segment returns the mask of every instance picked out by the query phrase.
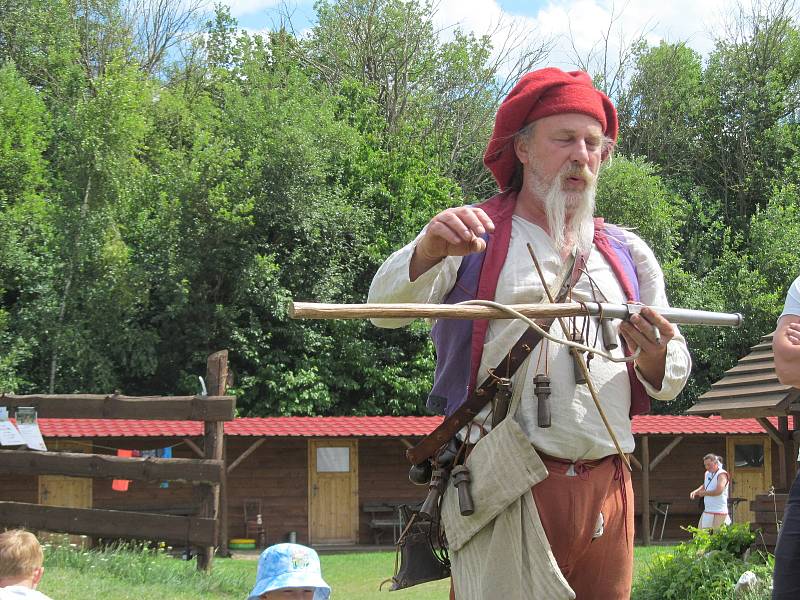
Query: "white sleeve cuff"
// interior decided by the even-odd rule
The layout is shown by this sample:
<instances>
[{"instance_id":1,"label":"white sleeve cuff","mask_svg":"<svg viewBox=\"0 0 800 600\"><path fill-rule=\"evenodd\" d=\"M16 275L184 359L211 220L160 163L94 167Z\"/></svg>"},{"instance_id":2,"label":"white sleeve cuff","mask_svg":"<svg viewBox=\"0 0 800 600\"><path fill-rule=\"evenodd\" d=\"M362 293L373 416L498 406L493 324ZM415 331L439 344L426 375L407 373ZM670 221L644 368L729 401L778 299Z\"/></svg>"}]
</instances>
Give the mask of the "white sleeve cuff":
<instances>
[{"instance_id":1,"label":"white sleeve cuff","mask_svg":"<svg viewBox=\"0 0 800 600\"><path fill-rule=\"evenodd\" d=\"M642 383L648 395L657 400L664 401L670 401L677 397L684 387L691 371L691 358L683 336L678 335L668 342L665 370L660 389L654 388L645 378L636 365L635 370L637 377Z\"/></svg>"}]
</instances>

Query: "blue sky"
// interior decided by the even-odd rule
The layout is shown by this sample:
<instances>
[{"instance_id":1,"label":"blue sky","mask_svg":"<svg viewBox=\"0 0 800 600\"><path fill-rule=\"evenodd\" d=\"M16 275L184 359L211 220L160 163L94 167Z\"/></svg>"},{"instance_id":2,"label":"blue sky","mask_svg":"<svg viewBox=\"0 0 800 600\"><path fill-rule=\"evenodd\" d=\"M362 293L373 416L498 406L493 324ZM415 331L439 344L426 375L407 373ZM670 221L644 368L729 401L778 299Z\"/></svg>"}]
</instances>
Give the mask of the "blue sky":
<instances>
[{"instance_id":1,"label":"blue sky","mask_svg":"<svg viewBox=\"0 0 800 600\"><path fill-rule=\"evenodd\" d=\"M706 55L712 47L713 34L721 30L737 4L737 0L672 0L656 2L652 0L439 0L436 21L446 31L455 26L480 34L492 32L498 46L504 37L511 35L518 39L551 40L553 48L546 62L565 68L578 66L579 57L585 60L602 45L604 36L609 37L611 56L635 37L643 33L652 45L662 41L685 41L702 55ZM298 32L312 26L314 17L313 0L221 0L229 5L240 26L252 31L268 30L279 18L281 7L288 7L292 14L292 22ZM742 0L747 5L751 0Z\"/></svg>"}]
</instances>

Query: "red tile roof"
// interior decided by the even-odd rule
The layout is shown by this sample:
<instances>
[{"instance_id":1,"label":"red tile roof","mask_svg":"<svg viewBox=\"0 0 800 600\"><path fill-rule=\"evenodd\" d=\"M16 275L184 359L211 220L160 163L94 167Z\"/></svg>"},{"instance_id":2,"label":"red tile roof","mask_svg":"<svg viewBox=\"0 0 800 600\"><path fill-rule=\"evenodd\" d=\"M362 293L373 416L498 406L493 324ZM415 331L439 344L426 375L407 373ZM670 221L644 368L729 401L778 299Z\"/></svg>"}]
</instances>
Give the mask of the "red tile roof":
<instances>
[{"instance_id":1,"label":"red tile roof","mask_svg":"<svg viewBox=\"0 0 800 600\"><path fill-rule=\"evenodd\" d=\"M194 421L135 420L119 419L68 419L40 418L38 421L43 437L62 437L66 438L97 437L188 437L203 435L203 423Z\"/></svg>"},{"instance_id":2,"label":"red tile roof","mask_svg":"<svg viewBox=\"0 0 800 600\"><path fill-rule=\"evenodd\" d=\"M241 418L225 423L225 433L232 436L303 437L355 437L376 436L385 437L424 436L435 428L441 421L442 417L400 417L378 416L374 417L287 417ZM41 418L39 422L43 436L48 438L113 437L186 437L202 435L202 423L191 421L80 419L55 419ZM764 433L756 419L723 419L719 417L679 416L636 416L633 421L634 435L668 435L753 434ZM777 426L777 419L771 418L772 423Z\"/></svg>"},{"instance_id":3,"label":"red tile roof","mask_svg":"<svg viewBox=\"0 0 800 600\"><path fill-rule=\"evenodd\" d=\"M633 418L633 431L635 435L671 434L690 435L729 434L755 434L766 433L756 419L724 419L718 416L703 417L681 415L677 416L669 415L641 415ZM768 418L777 429L777 417Z\"/></svg>"},{"instance_id":4,"label":"red tile roof","mask_svg":"<svg viewBox=\"0 0 800 600\"><path fill-rule=\"evenodd\" d=\"M403 436L423 436L428 434L442 421L442 417L404 417L377 416L373 417L279 417L257 418L240 418L225 424L225 430L228 435L262 436L386 436L392 437Z\"/></svg>"}]
</instances>

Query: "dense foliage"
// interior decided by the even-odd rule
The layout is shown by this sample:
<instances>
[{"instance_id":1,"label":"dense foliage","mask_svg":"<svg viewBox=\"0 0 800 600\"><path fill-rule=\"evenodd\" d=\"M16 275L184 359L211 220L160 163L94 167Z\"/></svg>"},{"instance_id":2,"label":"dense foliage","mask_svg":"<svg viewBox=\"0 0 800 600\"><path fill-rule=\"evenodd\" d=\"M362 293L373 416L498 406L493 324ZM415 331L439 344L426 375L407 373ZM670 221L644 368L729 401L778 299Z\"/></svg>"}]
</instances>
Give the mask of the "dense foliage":
<instances>
[{"instance_id":1,"label":"dense foliage","mask_svg":"<svg viewBox=\"0 0 800 600\"><path fill-rule=\"evenodd\" d=\"M631 596L632 600L723 600L736 597L746 600L768 600L771 596L771 587L774 557L762 551L747 552L751 545L756 539L755 533L751 532L748 523L721 528L718 532L691 528L693 539L678 546L673 553L656 556L645 571L637 577ZM746 594L734 595L734 588L741 575L748 570L754 573L759 581L758 588Z\"/></svg>"},{"instance_id":2,"label":"dense foliage","mask_svg":"<svg viewBox=\"0 0 800 600\"><path fill-rule=\"evenodd\" d=\"M132 14L127 0L0 0L0 327L0 391L69 392L194 393L208 353L229 347L240 409L249 414L420 414L431 376L434 359L424 323L399 331L379 330L362 321L292 322L285 311L288 299L336 302L362 302L377 266L394 249L410 240L435 211L492 194L493 185L480 160L498 102L520 71L546 62L549 39L521 49L512 74L487 39L457 31L444 38L433 26L434 5L410 0L327 0L316 3L317 23L304 37L285 27L260 36L242 32L223 5L188 40L180 1L149 3L173 11ZM607 219L636 228L661 258L673 304L745 313L747 322L741 330L687 329L695 361L694 378L678 402L657 409L679 412L773 326L788 285L800 270L800 223L798 137L800 54L797 19L786 11L741 18L740 27L718 42L706 62L683 44L638 45L630 76L616 93L622 124L619 152L602 176L598 202Z\"/></svg>"}]
</instances>

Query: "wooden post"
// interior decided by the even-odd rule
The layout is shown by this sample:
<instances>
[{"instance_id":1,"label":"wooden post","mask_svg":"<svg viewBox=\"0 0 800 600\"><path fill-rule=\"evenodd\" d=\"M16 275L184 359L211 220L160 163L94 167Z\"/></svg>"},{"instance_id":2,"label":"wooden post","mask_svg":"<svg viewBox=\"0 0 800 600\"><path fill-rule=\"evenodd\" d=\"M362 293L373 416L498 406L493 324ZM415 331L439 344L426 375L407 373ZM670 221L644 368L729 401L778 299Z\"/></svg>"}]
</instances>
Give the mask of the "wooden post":
<instances>
[{"instance_id":1,"label":"wooden post","mask_svg":"<svg viewBox=\"0 0 800 600\"><path fill-rule=\"evenodd\" d=\"M787 441L787 445L791 448L791 453L788 457L789 461L787 467L788 481L793 483L797 473L799 456L798 453L799 444L797 438L800 433L800 428L798 428L800 422L800 417L794 416L792 420L795 429L789 432Z\"/></svg>"},{"instance_id":2,"label":"wooden post","mask_svg":"<svg viewBox=\"0 0 800 600\"><path fill-rule=\"evenodd\" d=\"M780 490L788 492L792 484L793 480L791 476L793 472L791 465L795 461L794 446L789 430L788 417L784 416L778 418L780 436L784 443L779 448Z\"/></svg>"},{"instance_id":3,"label":"wooden post","mask_svg":"<svg viewBox=\"0 0 800 600\"><path fill-rule=\"evenodd\" d=\"M197 563L198 570L210 571L212 564L215 547L219 547L222 555L227 555L227 541L226 510L222 507L227 491L225 469L219 485L207 486L204 496L202 515L216 520L218 525L215 545L202 548L198 554ZM206 384L209 395L215 395L221 390L223 396L227 385L228 373L228 350L222 350L209 356L207 360ZM206 458L211 458L215 460L224 460L224 423L220 421L205 421L204 426L204 453Z\"/></svg>"},{"instance_id":4,"label":"wooden post","mask_svg":"<svg viewBox=\"0 0 800 600\"><path fill-rule=\"evenodd\" d=\"M228 499L227 476L227 469L224 469L225 472L222 479L222 484L219 488L219 536L218 551L219 555L228 559L231 555L228 548ZM224 424L220 424L223 426L223 464L227 464L227 446L224 436Z\"/></svg>"},{"instance_id":5,"label":"wooden post","mask_svg":"<svg viewBox=\"0 0 800 600\"><path fill-rule=\"evenodd\" d=\"M642 527L642 543L645 547L650 545L650 470L649 436L645 435L641 437L642 451L642 456L641 460L642 468L642 513L641 517Z\"/></svg>"}]
</instances>

